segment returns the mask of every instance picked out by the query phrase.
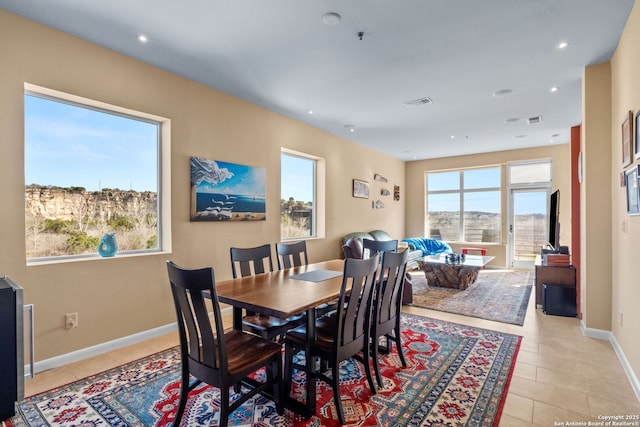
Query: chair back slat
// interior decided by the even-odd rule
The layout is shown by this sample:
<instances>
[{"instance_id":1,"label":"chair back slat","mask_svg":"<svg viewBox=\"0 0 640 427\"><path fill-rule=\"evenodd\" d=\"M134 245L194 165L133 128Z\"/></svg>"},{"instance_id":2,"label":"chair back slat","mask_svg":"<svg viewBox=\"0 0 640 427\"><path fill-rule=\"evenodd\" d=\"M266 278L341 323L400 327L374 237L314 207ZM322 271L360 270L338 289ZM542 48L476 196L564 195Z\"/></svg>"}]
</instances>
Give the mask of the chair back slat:
<instances>
[{"instance_id":1,"label":"chair back slat","mask_svg":"<svg viewBox=\"0 0 640 427\"><path fill-rule=\"evenodd\" d=\"M271 255L271 247L269 243L261 246L250 248L238 248L234 247L230 248L230 255L232 267L232 273L234 278L252 276L250 275L260 274L273 271L273 263ZM238 268L239 270L240 276L238 276Z\"/></svg>"},{"instance_id":2,"label":"chair back slat","mask_svg":"<svg viewBox=\"0 0 640 427\"><path fill-rule=\"evenodd\" d=\"M169 260L167 263L168 271L177 319L181 320L178 325L182 355L199 363L204 364L214 369L224 369L227 361L221 312L215 287L215 275L212 267L195 270L186 270L179 267ZM210 292L213 310L213 328L203 292Z\"/></svg>"},{"instance_id":3,"label":"chair back slat","mask_svg":"<svg viewBox=\"0 0 640 427\"><path fill-rule=\"evenodd\" d=\"M298 267L304 265L308 265L308 258L306 244L306 240L293 243L276 243L276 248L278 267L281 270L287 268Z\"/></svg>"},{"instance_id":4,"label":"chair back slat","mask_svg":"<svg viewBox=\"0 0 640 427\"><path fill-rule=\"evenodd\" d=\"M396 252L398 248L398 240L394 240L380 241L368 239L363 239L363 257L366 258L371 257L374 253Z\"/></svg>"},{"instance_id":5,"label":"chair back slat","mask_svg":"<svg viewBox=\"0 0 640 427\"><path fill-rule=\"evenodd\" d=\"M408 259L408 251L404 251L399 253L393 252L385 252L383 257L382 268L375 295L376 309L375 307L374 322L383 323L399 315L402 303L402 294L404 283Z\"/></svg>"},{"instance_id":6,"label":"chair back slat","mask_svg":"<svg viewBox=\"0 0 640 427\"><path fill-rule=\"evenodd\" d=\"M374 284L380 255L376 253L373 257L363 260L349 258L345 260L343 279L338 305L336 326L337 330L335 343L340 354L342 347L346 353L354 354L355 350L364 348L365 342L369 335L369 325L371 318L372 300Z\"/></svg>"}]
</instances>

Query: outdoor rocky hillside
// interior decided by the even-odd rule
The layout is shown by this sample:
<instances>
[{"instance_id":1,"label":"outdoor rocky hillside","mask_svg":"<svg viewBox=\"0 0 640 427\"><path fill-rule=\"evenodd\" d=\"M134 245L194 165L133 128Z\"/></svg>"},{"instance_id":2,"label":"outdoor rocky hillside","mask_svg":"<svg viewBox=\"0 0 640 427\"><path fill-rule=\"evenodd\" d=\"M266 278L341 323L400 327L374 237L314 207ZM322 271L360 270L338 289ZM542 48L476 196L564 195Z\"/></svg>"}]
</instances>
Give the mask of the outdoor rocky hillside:
<instances>
[{"instance_id":1,"label":"outdoor rocky hillside","mask_svg":"<svg viewBox=\"0 0 640 427\"><path fill-rule=\"evenodd\" d=\"M156 228L157 224L157 194L153 192L142 192L113 189L104 189L100 191L88 191L81 187L65 188L35 185L25 187L25 209L27 258L32 258L90 253L95 253L101 236L106 233L116 233L120 250L150 249L157 246Z\"/></svg>"},{"instance_id":2,"label":"outdoor rocky hillside","mask_svg":"<svg viewBox=\"0 0 640 427\"><path fill-rule=\"evenodd\" d=\"M28 214L45 219L76 220L81 216L91 219L108 220L121 216L134 216L147 213L155 213L157 204L157 194L153 192L142 192L104 189L106 190L91 192L81 188L71 188L49 187L33 185L25 188L25 207Z\"/></svg>"}]
</instances>

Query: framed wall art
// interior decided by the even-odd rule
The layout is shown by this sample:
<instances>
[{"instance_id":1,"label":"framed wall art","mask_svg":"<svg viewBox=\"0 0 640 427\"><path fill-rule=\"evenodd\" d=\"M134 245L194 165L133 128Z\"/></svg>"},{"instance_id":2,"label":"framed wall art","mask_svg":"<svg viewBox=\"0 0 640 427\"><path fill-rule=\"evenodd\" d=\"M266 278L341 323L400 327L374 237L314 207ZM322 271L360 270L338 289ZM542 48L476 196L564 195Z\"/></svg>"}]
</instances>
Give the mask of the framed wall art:
<instances>
[{"instance_id":1,"label":"framed wall art","mask_svg":"<svg viewBox=\"0 0 640 427\"><path fill-rule=\"evenodd\" d=\"M640 166L637 165L625 172L626 188L627 214L630 215L640 215L640 192L639 188L638 181Z\"/></svg>"},{"instance_id":2,"label":"framed wall art","mask_svg":"<svg viewBox=\"0 0 640 427\"><path fill-rule=\"evenodd\" d=\"M633 124L634 116L632 111L629 111L622 124L622 167L625 167L631 164L632 159L633 141Z\"/></svg>"},{"instance_id":3,"label":"framed wall art","mask_svg":"<svg viewBox=\"0 0 640 427\"><path fill-rule=\"evenodd\" d=\"M191 221L257 221L266 220L266 174L264 168L255 167L195 157L191 157Z\"/></svg>"},{"instance_id":4,"label":"framed wall art","mask_svg":"<svg viewBox=\"0 0 640 427\"><path fill-rule=\"evenodd\" d=\"M369 197L369 182L356 179L353 179L353 191L352 193L353 197L359 198L363 198L368 199Z\"/></svg>"}]
</instances>

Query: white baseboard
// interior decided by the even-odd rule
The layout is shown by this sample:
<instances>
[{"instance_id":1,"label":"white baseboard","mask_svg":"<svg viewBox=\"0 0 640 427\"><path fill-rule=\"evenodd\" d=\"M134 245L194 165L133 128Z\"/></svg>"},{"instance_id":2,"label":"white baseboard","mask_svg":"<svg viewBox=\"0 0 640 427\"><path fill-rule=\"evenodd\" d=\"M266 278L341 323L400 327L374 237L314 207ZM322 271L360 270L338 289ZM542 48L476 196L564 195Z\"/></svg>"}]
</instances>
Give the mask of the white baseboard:
<instances>
[{"instance_id":1,"label":"white baseboard","mask_svg":"<svg viewBox=\"0 0 640 427\"><path fill-rule=\"evenodd\" d=\"M635 393L637 399L640 401L640 382L637 376L633 370L623 351L612 332L597 329L587 328L582 319L581 324L581 331L583 335L588 337L605 340L609 341L619 359Z\"/></svg>"},{"instance_id":2,"label":"white baseboard","mask_svg":"<svg viewBox=\"0 0 640 427\"><path fill-rule=\"evenodd\" d=\"M65 354L48 359L36 362L34 365L35 374L71 363L95 356L124 347L153 338L169 333L177 329L177 323L167 325L163 326L131 335ZM25 365L25 377L30 376L29 368Z\"/></svg>"},{"instance_id":3,"label":"white baseboard","mask_svg":"<svg viewBox=\"0 0 640 427\"><path fill-rule=\"evenodd\" d=\"M172 332L177 330L177 323L170 324L124 337L72 352L40 361L34 363L34 371L35 374L71 363L95 356L153 338ZM31 374L29 365L25 365L25 379L29 379ZM233 308L227 307L222 310L223 316Z\"/></svg>"}]
</instances>

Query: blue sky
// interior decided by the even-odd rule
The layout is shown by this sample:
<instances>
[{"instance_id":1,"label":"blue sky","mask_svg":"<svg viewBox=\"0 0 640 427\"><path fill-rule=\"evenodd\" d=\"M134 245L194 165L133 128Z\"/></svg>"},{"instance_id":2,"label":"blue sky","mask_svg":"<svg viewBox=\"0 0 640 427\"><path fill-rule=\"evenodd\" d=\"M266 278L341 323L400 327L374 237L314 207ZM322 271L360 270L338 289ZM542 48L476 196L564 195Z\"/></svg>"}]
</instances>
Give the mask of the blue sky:
<instances>
[{"instance_id":1,"label":"blue sky","mask_svg":"<svg viewBox=\"0 0 640 427\"><path fill-rule=\"evenodd\" d=\"M501 168L486 168L465 170L463 174L465 189L499 188L501 184ZM500 212L501 204L500 191L488 191L486 192L466 192L464 198L466 211L476 211L496 213ZM525 192L517 193L514 202L515 214L546 213L546 191L539 192ZM460 190L460 175L458 170L450 172L441 172L428 174L428 187L430 191ZM429 194L428 201L430 211L460 211L459 193Z\"/></svg>"},{"instance_id":2,"label":"blue sky","mask_svg":"<svg viewBox=\"0 0 640 427\"><path fill-rule=\"evenodd\" d=\"M157 125L25 94L25 185L35 184L65 187L80 186L92 191L107 188L133 189L139 191L157 191ZM283 156L282 194L303 201L313 201L313 161L295 156ZM234 174L234 178L216 185L215 191L243 194L259 192L264 193L264 169L247 167L242 165L219 162L221 167L226 167Z\"/></svg>"},{"instance_id":3,"label":"blue sky","mask_svg":"<svg viewBox=\"0 0 640 427\"><path fill-rule=\"evenodd\" d=\"M107 188L131 189L139 191L158 191L157 179L158 125L25 94L25 185L35 184L65 187L80 186L92 191ZM282 155L281 198L293 197L297 201L313 201L314 161L292 155ZM243 194L256 191L262 180L264 186L264 170L220 162L220 167L227 167L235 175L233 179L216 185L216 191ZM465 170L465 188L500 187L500 168ZM500 206L498 193L467 194L466 209L493 212ZM429 190L450 190L459 188L458 171L429 174ZM539 193L519 194L516 213L545 212L544 200ZM457 199L444 194L437 197L430 196L433 210L437 198L440 202L437 210L459 210ZM257 191L264 193L264 187Z\"/></svg>"},{"instance_id":4,"label":"blue sky","mask_svg":"<svg viewBox=\"0 0 640 427\"><path fill-rule=\"evenodd\" d=\"M25 184L53 185L63 187L80 186L92 191L107 188L131 189L139 191L157 191L158 187L157 167L158 139L159 125L118 116L25 94Z\"/></svg>"},{"instance_id":5,"label":"blue sky","mask_svg":"<svg viewBox=\"0 0 640 427\"><path fill-rule=\"evenodd\" d=\"M281 155L281 162L281 198L287 200L292 196L297 201L309 202L313 200L313 193L314 161L300 157L291 155Z\"/></svg>"}]
</instances>

